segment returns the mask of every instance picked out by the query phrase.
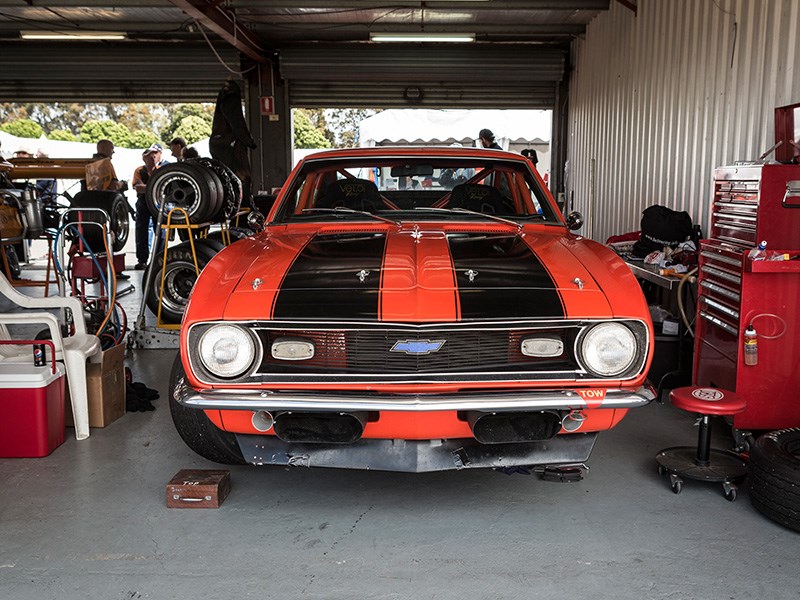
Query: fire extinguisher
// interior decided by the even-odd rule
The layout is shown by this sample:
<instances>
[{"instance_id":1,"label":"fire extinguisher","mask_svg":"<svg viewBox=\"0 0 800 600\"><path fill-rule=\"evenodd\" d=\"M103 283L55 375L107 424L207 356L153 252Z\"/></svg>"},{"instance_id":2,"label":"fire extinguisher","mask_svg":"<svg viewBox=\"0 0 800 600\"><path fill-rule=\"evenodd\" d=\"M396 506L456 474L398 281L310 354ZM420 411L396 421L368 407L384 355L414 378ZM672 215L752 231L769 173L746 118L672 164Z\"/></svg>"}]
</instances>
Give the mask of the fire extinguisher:
<instances>
[{"instance_id":1,"label":"fire extinguisher","mask_svg":"<svg viewBox=\"0 0 800 600\"><path fill-rule=\"evenodd\" d=\"M758 339L756 331L750 323L744 333L744 365L753 366L758 364Z\"/></svg>"}]
</instances>

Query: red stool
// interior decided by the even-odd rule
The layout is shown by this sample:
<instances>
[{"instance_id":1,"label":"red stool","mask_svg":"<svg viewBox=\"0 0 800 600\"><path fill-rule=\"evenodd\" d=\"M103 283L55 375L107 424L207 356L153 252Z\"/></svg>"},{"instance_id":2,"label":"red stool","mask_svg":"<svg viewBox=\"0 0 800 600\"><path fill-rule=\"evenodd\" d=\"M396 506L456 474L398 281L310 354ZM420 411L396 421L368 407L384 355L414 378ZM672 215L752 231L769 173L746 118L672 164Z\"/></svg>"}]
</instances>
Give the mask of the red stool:
<instances>
[{"instance_id":1,"label":"red stool","mask_svg":"<svg viewBox=\"0 0 800 600\"><path fill-rule=\"evenodd\" d=\"M737 483L747 475L747 464L734 452L710 448L711 428L710 419L712 415L727 416L744 412L746 405L746 401L730 391L714 388L689 386L675 389L670 392L671 403L678 408L701 415L697 447L675 447L664 449L656 455L659 474L664 475L669 473L672 491L677 494L681 492L683 481L681 477L722 484L726 500L733 501L737 497Z\"/></svg>"}]
</instances>

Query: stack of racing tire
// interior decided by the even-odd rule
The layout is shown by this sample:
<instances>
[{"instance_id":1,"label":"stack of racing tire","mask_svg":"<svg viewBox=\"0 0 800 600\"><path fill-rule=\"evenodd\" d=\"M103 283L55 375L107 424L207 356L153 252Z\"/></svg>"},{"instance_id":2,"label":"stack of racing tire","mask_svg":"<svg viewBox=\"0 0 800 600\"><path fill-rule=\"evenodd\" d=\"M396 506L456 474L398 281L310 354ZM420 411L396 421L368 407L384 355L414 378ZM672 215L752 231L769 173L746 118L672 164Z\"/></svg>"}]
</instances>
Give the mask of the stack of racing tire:
<instances>
[{"instance_id":1,"label":"stack of racing tire","mask_svg":"<svg viewBox=\"0 0 800 600\"><path fill-rule=\"evenodd\" d=\"M207 158L200 158L163 166L155 171L148 181L146 192L147 206L157 223L160 215L162 224L167 224L167 216L172 210L170 222L174 225L184 225L187 217L190 225L210 225L230 221L236 214L240 207L242 199L242 186L240 180L229 168L219 161ZM162 294L162 270L164 263L163 249L159 249L146 274L150 280L146 300L148 306L155 315L161 309L161 324L180 324L191 290L197 277L191 244L189 240L167 248ZM197 261L197 267L201 270L223 247L220 231L206 237L193 240ZM231 241L251 235L252 231L241 228L230 228Z\"/></svg>"},{"instance_id":2,"label":"stack of racing tire","mask_svg":"<svg viewBox=\"0 0 800 600\"><path fill-rule=\"evenodd\" d=\"M751 449L749 465L750 483L750 495L753 506L768 518L788 528L800 532L800 429L793 428L766 433L757 439Z\"/></svg>"}]
</instances>

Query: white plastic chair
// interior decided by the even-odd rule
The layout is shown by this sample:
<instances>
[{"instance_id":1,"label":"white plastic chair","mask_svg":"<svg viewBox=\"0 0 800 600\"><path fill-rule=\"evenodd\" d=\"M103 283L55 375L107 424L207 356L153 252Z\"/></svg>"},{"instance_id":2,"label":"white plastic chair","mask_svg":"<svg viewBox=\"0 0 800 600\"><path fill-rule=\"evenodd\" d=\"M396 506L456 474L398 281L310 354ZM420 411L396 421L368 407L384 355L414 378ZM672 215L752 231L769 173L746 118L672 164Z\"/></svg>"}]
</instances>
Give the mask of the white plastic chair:
<instances>
[{"instance_id":1,"label":"white plastic chair","mask_svg":"<svg viewBox=\"0 0 800 600\"><path fill-rule=\"evenodd\" d=\"M88 396L86 374L86 359L98 355L102 352L99 337L87 333L82 304L77 298L56 296L41 298L35 298L20 293L11 285L5 275L0 272L0 295L4 296L19 307L28 310L10 313L0 313L0 338L10 338L6 324L46 324L50 331L51 337L56 349L56 359L65 362L75 427L76 439L81 440L89 437ZM75 333L68 337L62 337L59 319L51 313L36 309L55 309L69 308L72 314L75 329ZM0 348L0 361L21 362L33 360L29 348L9 346Z\"/></svg>"}]
</instances>

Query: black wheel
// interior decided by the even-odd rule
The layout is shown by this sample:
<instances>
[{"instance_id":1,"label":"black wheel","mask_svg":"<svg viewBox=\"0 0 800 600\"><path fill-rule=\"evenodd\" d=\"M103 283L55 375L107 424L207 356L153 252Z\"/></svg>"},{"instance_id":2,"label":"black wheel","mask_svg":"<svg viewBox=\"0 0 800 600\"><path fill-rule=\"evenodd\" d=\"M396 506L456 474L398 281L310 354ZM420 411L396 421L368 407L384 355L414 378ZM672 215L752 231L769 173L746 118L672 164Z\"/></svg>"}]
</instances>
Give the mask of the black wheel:
<instances>
[{"instance_id":1,"label":"black wheel","mask_svg":"<svg viewBox=\"0 0 800 600\"><path fill-rule=\"evenodd\" d=\"M130 208L124 195L114 191L85 190L75 195L70 204L70 209L86 209L80 212L70 211L67 215L67 221L73 223L77 222L107 224L112 234L112 252L118 252L123 249L128 239L130 228L129 216ZM104 252L104 244L101 227L93 225L80 225L81 234L93 252L97 253ZM110 222L106 221L105 216L96 209L104 210L108 215Z\"/></svg>"},{"instance_id":2,"label":"black wheel","mask_svg":"<svg viewBox=\"0 0 800 600\"><path fill-rule=\"evenodd\" d=\"M21 268L18 256L16 250L12 244L8 244L4 246L9 273L12 279L21 279Z\"/></svg>"},{"instance_id":3,"label":"black wheel","mask_svg":"<svg viewBox=\"0 0 800 600\"><path fill-rule=\"evenodd\" d=\"M159 305L161 306L161 322L168 324L180 324L190 294L197 277L197 273L192 253L190 242L186 241L167 250L166 270L164 274L164 282L163 295L161 295L162 259L160 254L148 274L151 282L146 301L149 308L154 314L158 315ZM193 240L197 256L197 266L201 271L210 260L223 248L222 244L214 240Z\"/></svg>"},{"instance_id":4,"label":"black wheel","mask_svg":"<svg viewBox=\"0 0 800 600\"><path fill-rule=\"evenodd\" d=\"M239 209L241 202L242 189L240 180L229 167L217 160L206 158L201 158L196 161L204 167L214 172L219 179L221 183L223 191L223 200L217 213L211 218L211 222L221 222L234 216Z\"/></svg>"},{"instance_id":5,"label":"black wheel","mask_svg":"<svg viewBox=\"0 0 800 600\"><path fill-rule=\"evenodd\" d=\"M146 203L152 215L157 218L162 202L165 206L165 216L172 208L184 208L191 223L199 223L206 222L217 213L223 201L224 194L221 183L215 173L193 161L188 162L171 164L157 169L148 181L146 192ZM183 212L174 212L172 218L173 223L183 223L184 219Z\"/></svg>"},{"instance_id":6,"label":"black wheel","mask_svg":"<svg viewBox=\"0 0 800 600\"><path fill-rule=\"evenodd\" d=\"M724 495L725 499L731 502L735 501L738 495L738 493L737 488L733 487L729 490L725 491Z\"/></svg>"},{"instance_id":7,"label":"black wheel","mask_svg":"<svg viewBox=\"0 0 800 600\"><path fill-rule=\"evenodd\" d=\"M800 429L794 428L767 433L758 438L752 446L749 465L750 483L750 496L753 506L771 520L796 531L800 531Z\"/></svg>"},{"instance_id":8,"label":"black wheel","mask_svg":"<svg viewBox=\"0 0 800 600\"><path fill-rule=\"evenodd\" d=\"M671 488L674 494L680 494L682 490L682 482L680 481L676 481L672 483Z\"/></svg>"},{"instance_id":9,"label":"black wheel","mask_svg":"<svg viewBox=\"0 0 800 600\"><path fill-rule=\"evenodd\" d=\"M246 464L234 434L221 430L210 421L203 410L183 406L176 400L176 396L186 385L186 375L179 354L175 358L170 376L169 391L169 402L172 419L177 431L185 443L196 453L211 461L223 464L236 465Z\"/></svg>"},{"instance_id":10,"label":"black wheel","mask_svg":"<svg viewBox=\"0 0 800 600\"><path fill-rule=\"evenodd\" d=\"M664 476L667 474L667 470L662 465L658 465L658 472L659 476Z\"/></svg>"}]
</instances>

